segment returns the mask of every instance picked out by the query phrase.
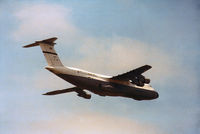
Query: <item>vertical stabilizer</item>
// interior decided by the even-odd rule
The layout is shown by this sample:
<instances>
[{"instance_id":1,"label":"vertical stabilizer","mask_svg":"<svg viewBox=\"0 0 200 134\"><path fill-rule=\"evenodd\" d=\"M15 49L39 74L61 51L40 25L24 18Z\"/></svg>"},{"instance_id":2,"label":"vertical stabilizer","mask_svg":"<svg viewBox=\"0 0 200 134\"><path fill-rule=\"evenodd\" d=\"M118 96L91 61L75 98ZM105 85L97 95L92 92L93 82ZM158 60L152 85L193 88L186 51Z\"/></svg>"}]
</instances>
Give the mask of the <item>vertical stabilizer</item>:
<instances>
[{"instance_id":1,"label":"vertical stabilizer","mask_svg":"<svg viewBox=\"0 0 200 134\"><path fill-rule=\"evenodd\" d=\"M24 48L32 47L36 46L40 46L47 62L49 66L63 66L63 65L59 58L57 53L56 52L54 48L54 45L57 44L53 42L58 38L55 37L53 38L52 38L40 41L36 41L35 43L28 45L24 46Z\"/></svg>"}]
</instances>

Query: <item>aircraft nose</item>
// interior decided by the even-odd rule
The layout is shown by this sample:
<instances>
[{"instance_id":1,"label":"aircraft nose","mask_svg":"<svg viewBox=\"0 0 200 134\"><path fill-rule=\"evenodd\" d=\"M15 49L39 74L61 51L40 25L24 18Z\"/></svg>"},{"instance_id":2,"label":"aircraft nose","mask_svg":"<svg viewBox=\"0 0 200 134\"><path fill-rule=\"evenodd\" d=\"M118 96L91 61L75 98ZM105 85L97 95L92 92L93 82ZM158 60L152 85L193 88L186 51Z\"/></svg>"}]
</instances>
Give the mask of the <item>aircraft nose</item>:
<instances>
[{"instance_id":1,"label":"aircraft nose","mask_svg":"<svg viewBox=\"0 0 200 134\"><path fill-rule=\"evenodd\" d=\"M155 99L159 97L158 91L157 93L155 90L155 95L154 93Z\"/></svg>"}]
</instances>

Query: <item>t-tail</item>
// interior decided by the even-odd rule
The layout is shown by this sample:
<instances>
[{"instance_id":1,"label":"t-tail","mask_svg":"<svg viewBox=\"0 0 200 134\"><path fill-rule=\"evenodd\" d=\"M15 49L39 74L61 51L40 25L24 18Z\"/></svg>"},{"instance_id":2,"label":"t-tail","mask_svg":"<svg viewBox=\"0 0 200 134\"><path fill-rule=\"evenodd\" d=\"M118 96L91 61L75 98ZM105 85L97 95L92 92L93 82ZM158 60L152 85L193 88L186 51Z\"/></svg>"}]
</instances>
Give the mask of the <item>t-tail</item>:
<instances>
[{"instance_id":1,"label":"t-tail","mask_svg":"<svg viewBox=\"0 0 200 134\"><path fill-rule=\"evenodd\" d=\"M24 46L23 47L25 48L37 46L40 46L45 57L48 64L48 66L54 66L52 67L59 66L63 66L63 65L59 58L57 53L56 52L54 48L54 45L57 44L53 42L58 38L54 37L52 38L46 39L41 41L37 41L34 43Z\"/></svg>"}]
</instances>

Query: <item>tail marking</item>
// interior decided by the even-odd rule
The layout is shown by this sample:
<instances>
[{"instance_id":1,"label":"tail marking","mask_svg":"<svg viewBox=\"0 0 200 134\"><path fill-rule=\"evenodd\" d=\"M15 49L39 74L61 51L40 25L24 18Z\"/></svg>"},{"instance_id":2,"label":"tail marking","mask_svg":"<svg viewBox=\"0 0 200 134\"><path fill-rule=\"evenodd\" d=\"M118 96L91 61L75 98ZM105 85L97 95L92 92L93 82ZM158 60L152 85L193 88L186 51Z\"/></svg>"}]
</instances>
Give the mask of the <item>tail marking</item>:
<instances>
[{"instance_id":1,"label":"tail marking","mask_svg":"<svg viewBox=\"0 0 200 134\"><path fill-rule=\"evenodd\" d=\"M63 65L59 58L57 53L56 52L54 48L54 45L57 44L53 42L58 38L54 37L52 38L46 39L41 41L37 41L34 43L24 46L22 47L26 48L38 46L40 46L44 55L49 66L63 66Z\"/></svg>"}]
</instances>

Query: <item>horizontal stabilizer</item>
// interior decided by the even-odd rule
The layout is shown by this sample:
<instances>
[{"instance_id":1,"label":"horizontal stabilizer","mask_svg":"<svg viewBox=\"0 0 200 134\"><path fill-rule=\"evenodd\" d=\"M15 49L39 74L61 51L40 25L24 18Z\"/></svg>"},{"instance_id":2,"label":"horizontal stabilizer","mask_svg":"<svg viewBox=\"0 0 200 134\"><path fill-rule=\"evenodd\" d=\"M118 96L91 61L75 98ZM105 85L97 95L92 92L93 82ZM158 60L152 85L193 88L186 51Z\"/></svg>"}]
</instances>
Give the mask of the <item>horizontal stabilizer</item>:
<instances>
[{"instance_id":1,"label":"horizontal stabilizer","mask_svg":"<svg viewBox=\"0 0 200 134\"><path fill-rule=\"evenodd\" d=\"M53 42L58 38L54 37L52 38L46 39L41 41L37 41L34 43L28 45L22 46L25 48L37 46L39 46L39 43L43 43L51 45L52 45L56 44Z\"/></svg>"}]
</instances>

